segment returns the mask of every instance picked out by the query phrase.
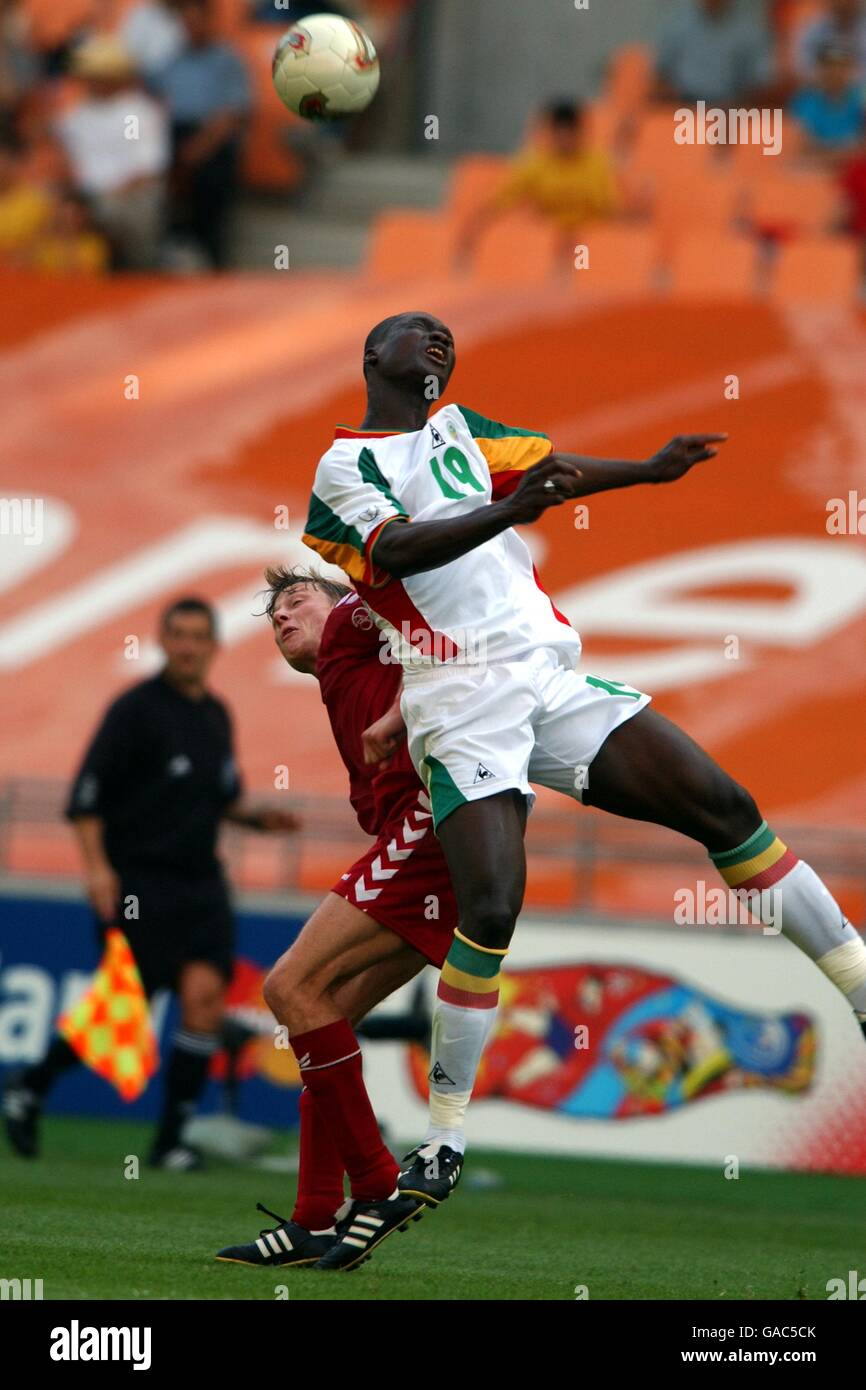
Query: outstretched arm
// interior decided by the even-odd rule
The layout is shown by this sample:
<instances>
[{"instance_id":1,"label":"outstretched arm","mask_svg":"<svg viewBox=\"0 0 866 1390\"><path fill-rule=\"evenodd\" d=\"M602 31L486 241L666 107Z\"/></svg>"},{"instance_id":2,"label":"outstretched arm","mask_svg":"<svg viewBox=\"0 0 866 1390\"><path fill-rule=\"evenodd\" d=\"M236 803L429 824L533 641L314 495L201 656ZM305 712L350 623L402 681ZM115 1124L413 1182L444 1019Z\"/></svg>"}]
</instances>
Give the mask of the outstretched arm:
<instances>
[{"instance_id":1,"label":"outstretched arm","mask_svg":"<svg viewBox=\"0 0 866 1390\"><path fill-rule=\"evenodd\" d=\"M437 568L453 561L512 526L533 523L551 506L599 492L644 483L669 482L681 477L697 463L716 456L711 444L724 442L726 435L679 436L648 461L624 462L586 458L554 453L525 471L512 495L458 517L439 522L401 522L384 526L375 541L371 558L376 567L398 579Z\"/></svg>"},{"instance_id":2,"label":"outstretched arm","mask_svg":"<svg viewBox=\"0 0 866 1390\"><path fill-rule=\"evenodd\" d=\"M712 446L726 441L727 434L706 434L691 436L678 436L648 460L636 462L604 460L567 454L555 454L551 457L574 466L580 474L577 490L569 496L586 496L643 483L662 483L676 481L687 473L698 463L714 458L718 451Z\"/></svg>"}]
</instances>

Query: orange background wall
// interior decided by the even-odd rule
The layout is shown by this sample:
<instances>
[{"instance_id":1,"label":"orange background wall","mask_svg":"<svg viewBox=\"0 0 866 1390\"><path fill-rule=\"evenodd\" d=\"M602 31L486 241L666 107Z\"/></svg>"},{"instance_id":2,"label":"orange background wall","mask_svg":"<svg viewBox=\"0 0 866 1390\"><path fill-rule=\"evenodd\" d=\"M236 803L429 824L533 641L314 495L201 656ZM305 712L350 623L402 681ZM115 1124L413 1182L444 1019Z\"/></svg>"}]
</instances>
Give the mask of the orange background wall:
<instances>
[{"instance_id":1,"label":"orange background wall","mask_svg":"<svg viewBox=\"0 0 866 1390\"><path fill-rule=\"evenodd\" d=\"M0 491L59 498L73 509L79 529L62 555L0 594L0 648L14 621L39 628L70 592L111 566L207 517L246 518L271 528L275 506L289 505L293 537L302 530L312 472L336 422L359 423L362 407L359 366L362 337L374 320L399 308L427 307L452 323L459 347L452 396L497 419L546 429L561 449L642 458L676 432L723 429L732 437L722 457L679 485L593 499L588 530L575 530L570 510L552 513L532 532L545 585L554 594L644 560L750 538L795 537L863 553L864 537L828 537L825 502L862 482L865 431L854 362L866 360L863 321L846 309L779 308L747 302L590 301L555 286L507 295L442 279L386 290L364 281L287 275L183 282L44 282L19 277L1 287L8 309L0 324ZM725 676L658 691L657 706L679 721L757 794L767 814L821 824L862 825L866 788L866 613L800 646L753 642ZM0 669L0 775L67 777L105 700L143 670L121 656L126 635L149 636L162 603L180 587L219 598L246 590L253 613L263 563L286 552L286 533L274 532L271 552L176 582L148 600L125 602L84 634L59 633L38 658ZM276 763L289 763L294 788L342 794L343 780L314 683L281 681L265 623L220 655L213 681L234 706L243 761L251 784L270 788ZM694 639L592 634L584 636L587 666L609 676L630 652L682 653ZM132 372L140 378L140 400L124 399L124 379ZM734 372L740 379L740 400L725 400L724 380ZM742 595L764 595L746 573ZM581 626L579 600L569 614Z\"/></svg>"}]
</instances>

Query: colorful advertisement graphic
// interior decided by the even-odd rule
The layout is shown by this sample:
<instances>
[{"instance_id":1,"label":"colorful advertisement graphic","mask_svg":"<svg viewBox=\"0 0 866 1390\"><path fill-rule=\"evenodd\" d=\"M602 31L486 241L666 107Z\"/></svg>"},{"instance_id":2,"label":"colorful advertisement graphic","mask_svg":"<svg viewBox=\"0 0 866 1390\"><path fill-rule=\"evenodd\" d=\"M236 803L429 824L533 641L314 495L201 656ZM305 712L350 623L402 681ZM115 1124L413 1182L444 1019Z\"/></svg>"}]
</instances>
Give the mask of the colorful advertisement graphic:
<instances>
[{"instance_id":1,"label":"colorful advertisement graphic","mask_svg":"<svg viewBox=\"0 0 866 1390\"><path fill-rule=\"evenodd\" d=\"M816 1029L808 1014L748 1013L684 982L635 967L595 963L590 965L568 965L503 973L497 1026L487 1046L472 1101L497 1098L583 1118L618 1119L661 1114L716 1093L751 1087L766 1087L794 1093L808 1090L814 1076ZM409 1055L412 1080L420 1096L426 1096L427 1053L416 1046Z\"/></svg>"},{"instance_id":2,"label":"colorful advertisement graphic","mask_svg":"<svg viewBox=\"0 0 866 1390\"><path fill-rule=\"evenodd\" d=\"M681 928L546 919L528 915L519 922L505 968L500 1020L488 1047L466 1120L468 1148L706 1164L723 1173L734 1156L742 1165L866 1174L866 1050L860 1028L846 1000L803 953L782 936L751 929ZM423 1049L394 1043L364 1050L365 1077L380 1120L409 1147L425 1133L427 1057ZM405 1010L411 994L407 990L383 1006L383 1012ZM428 1006L432 1005L437 978L432 970L426 982Z\"/></svg>"}]
</instances>

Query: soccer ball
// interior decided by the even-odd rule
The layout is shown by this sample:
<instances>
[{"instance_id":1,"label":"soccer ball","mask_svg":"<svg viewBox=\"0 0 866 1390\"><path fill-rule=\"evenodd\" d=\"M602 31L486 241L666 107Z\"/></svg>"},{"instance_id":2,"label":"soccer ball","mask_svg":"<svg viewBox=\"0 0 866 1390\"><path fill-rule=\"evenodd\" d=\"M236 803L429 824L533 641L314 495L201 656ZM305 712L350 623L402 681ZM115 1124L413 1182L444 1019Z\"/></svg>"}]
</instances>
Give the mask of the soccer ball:
<instances>
[{"instance_id":1,"label":"soccer ball","mask_svg":"<svg viewBox=\"0 0 866 1390\"><path fill-rule=\"evenodd\" d=\"M309 120L337 119L363 111L371 101L379 85L379 63L375 48L366 33L358 24L334 15L322 13L309 16L290 27L278 42L273 60L272 73L274 87L281 101L292 111Z\"/></svg>"}]
</instances>

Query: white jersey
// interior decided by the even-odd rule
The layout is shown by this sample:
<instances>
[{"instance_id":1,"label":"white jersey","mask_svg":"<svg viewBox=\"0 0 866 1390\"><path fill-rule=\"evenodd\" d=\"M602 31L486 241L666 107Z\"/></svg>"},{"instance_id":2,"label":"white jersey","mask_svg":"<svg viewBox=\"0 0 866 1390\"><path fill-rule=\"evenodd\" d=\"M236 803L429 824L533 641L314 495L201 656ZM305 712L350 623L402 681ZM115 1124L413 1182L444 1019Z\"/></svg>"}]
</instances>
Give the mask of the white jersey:
<instances>
[{"instance_id":1,"label":"white jersey","mask_svg":"<svg viewBox=\"0 0 866 1390\"><path fill-rule=\"evenodd\" d=\"M551 452L551 441L541 433L503 426L457 404L441 407L419 431L382 433L337 429L334 442L317 467L304 540L326 560L341 567L353 581L408 675L430 670L430 666L478 664L516 660L539 648L552 648L563 666L575 667L581 650L580 638L539 584L528 547L514 529L509 529L446 565L398 580L375 566L375 541L384 525L402 520L443 522L496 501L515 488L523 472Z\"/></svg>"}]
</instances>

